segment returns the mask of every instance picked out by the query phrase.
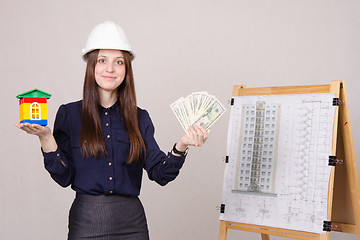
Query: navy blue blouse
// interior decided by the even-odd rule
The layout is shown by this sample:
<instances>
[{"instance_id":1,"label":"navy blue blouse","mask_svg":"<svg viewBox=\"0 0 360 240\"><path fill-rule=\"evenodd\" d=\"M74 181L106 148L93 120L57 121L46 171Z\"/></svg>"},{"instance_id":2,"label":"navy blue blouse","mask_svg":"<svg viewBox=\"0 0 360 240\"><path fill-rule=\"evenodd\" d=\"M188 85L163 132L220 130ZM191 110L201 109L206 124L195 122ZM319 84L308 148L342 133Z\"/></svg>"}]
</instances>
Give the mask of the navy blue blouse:
<instances>
[{"instance_id":1,"label":"navy blue blouse","mask_svg":"<svg viewBox=\"0 0 360 240\"><path fill-rule=\"evenodd\" d=\"M164 185L176 178L186 158L175 156L169 152L167 155L159 149L159 147L154 138L154 126L147 111L138 108L139 128L146 146L146 157L137 163L127 164L130 147L128 133L121 115L120 107L118 103L109 108L100 108L100 115L102 128L106 144L106 148L108 155L96 158L92 157L83 158L80 148L81 111L82 105L82 101L78 101L64 105L61 105L57 113L54 125L54 130L53 134L57 143L58 148L55 152L43 153L45 167L55 181L63 187L71 186L76 192L98 195L106 195L115 194L127 196L138 196L140 192L143 169L147 171L149 179L156 181L159 185Z\"/></svg>"}]
</instances>

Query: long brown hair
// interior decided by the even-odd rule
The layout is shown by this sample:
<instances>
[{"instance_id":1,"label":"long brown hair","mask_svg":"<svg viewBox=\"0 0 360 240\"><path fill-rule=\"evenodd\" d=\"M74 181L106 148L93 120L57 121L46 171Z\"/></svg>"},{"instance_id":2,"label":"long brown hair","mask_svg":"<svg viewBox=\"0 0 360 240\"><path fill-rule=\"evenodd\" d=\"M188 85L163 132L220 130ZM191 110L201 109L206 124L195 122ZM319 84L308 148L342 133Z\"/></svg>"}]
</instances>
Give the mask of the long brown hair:
<instances>
[{"instance_id":1,"label":"long brown hair","mask_svg":"<svg viewBox=\"0 0 360 240\"><path fill-rule=\"evenodd\" d=\"M104 136L101 126L100 115L99 117L100 100L98 92L98 86L95 80L95 68L97 61L99 50L95 50L88 54L83 91L82 114L80 138L82 150L84 156L91 156L98 157L101 155L107 155ZM141 157L145 157L146 153L145 143L144 143L138 124L138 113L133 75L131 63L131 54L126 51L122 51L124 58L126 73L124 80L118 88L118 98L122 115L130 138L130 151L128 159L128 163L138 162Z\"/></svg>"}]
</instances>

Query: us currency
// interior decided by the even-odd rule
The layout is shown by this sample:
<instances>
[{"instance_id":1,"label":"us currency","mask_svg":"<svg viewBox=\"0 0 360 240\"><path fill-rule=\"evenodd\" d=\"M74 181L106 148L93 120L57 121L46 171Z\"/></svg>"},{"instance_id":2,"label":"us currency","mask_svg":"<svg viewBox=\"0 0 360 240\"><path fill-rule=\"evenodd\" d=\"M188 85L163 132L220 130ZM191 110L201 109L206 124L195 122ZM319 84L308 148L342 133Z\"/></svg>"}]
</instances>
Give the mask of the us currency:
<instances>
[{"instance_id":1,"label":"us currency","mask_svg":"<svg viewBox=\"0 0 360 240\"><path fill-rule=\"evenodd\" d=\"M188 123L186 121L186 117L184 115L181 104L182 99L180 99L178 100L172 104L170 106L176 117L184 130L185 130L185 132L188 127Z\"/></svg>"},{"instance_id":2,"label":"us currency","mask_svg":"<svg viewBox=\"0 0 360 240\"><path fill-rule=\"evenodd\" d=\"M209 106L205 112L192 124L197 124L204 127L207 130L209 130L212 125L224 114L225 110L221 104L217 101L214 101L211 106Z\"/></svg>"},{"instance_id":3,"label":"us currency","mask_svg":"<svg viewBox=\"0 0 360 240\"><path fill-rule=\"evenodd\" d=\"M204 126L206 130L209 130L210 128L226 111L217 98L204 91L202 92L195 92L185 97L181 97L173 103L170 106L180 124L186 133L189 127L195 124L202 126Z\"/></svg>"}]
</instances>

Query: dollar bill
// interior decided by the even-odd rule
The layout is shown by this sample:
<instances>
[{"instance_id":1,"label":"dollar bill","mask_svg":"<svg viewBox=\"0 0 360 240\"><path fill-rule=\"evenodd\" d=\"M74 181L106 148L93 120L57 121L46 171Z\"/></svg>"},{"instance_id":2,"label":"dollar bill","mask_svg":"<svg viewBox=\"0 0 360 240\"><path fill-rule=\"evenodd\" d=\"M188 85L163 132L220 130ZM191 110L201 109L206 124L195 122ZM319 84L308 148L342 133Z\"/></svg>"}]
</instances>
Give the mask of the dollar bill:
<instances>
[{"instance_id":1,"label":"dollar bill","mask_svg":"<svg viewBox=\"0 0 360 240\"><path fill-rule=\"evenodd\" d=\"M207 130L209 130L212 125L224 114L225 110L225 109L218 101L214 101L207 109L193 124L197 124L204 127Z\"/></svg>"},{"instance_id":2,"label":"dollar bill","mask_svg":"<svg viewBox=\"0 0 360 240\"><path fill-rule=\"evenodd\" d=\"M189 127L195 124L202 126L207 130L224 114L226 110L215 96L213 96L204 91L202 92L195 92L185 97L181 97L173 103L170 106L180 124L186 133Z\"/></svg>"}]
</instances>

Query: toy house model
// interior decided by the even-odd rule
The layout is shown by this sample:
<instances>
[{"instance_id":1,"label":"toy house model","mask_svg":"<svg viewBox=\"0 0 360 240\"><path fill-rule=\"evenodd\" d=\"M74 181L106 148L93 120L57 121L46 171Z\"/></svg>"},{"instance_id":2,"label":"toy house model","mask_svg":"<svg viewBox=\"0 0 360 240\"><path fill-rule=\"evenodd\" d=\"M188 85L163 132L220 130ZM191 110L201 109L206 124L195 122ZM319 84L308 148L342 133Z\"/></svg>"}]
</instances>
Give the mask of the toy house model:
<instances>
[{"instance_id":1,"label":"toy house model","mask_svg":"<svg viewBox=\"0 0 360 240\"><path fill-rule=\"evenodd\" d=\"M43 126L47 125L47 101L51 96L51 94L42 91L37 89L35 89L22 93L16 96L19 100L19 105L20 123L28 122L29 123L43 125Z\"/></svg>"}]
</instances>

